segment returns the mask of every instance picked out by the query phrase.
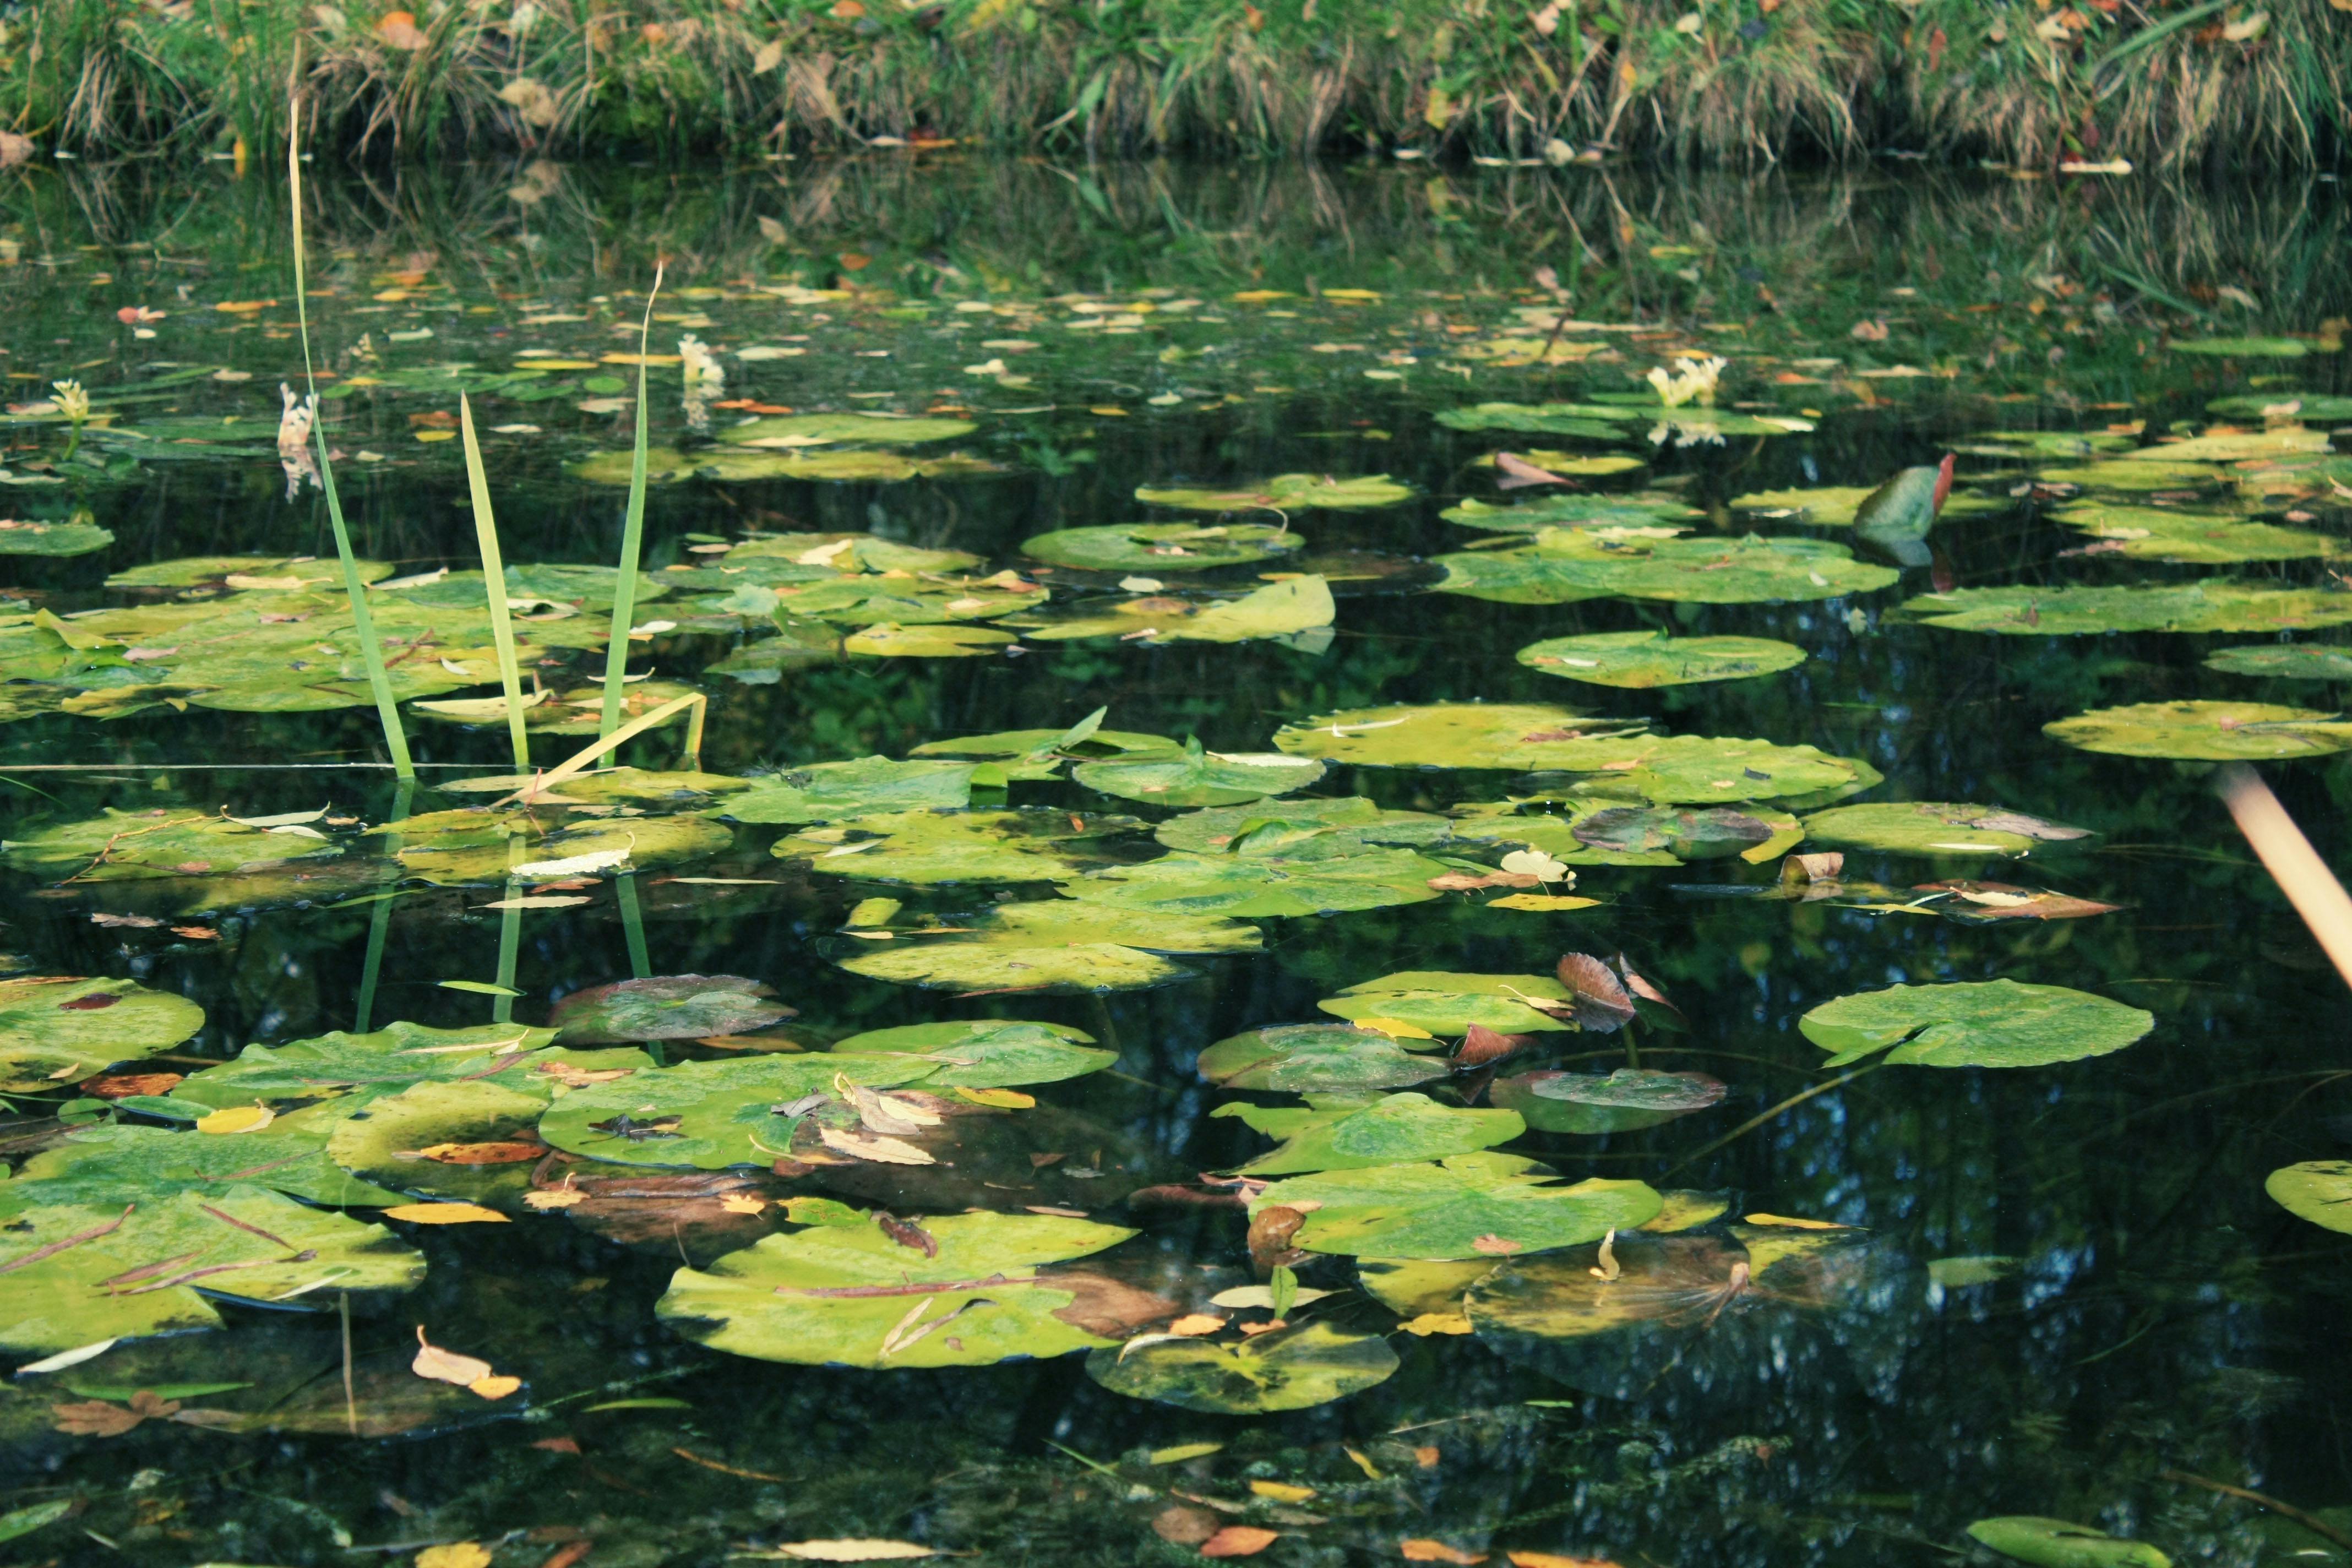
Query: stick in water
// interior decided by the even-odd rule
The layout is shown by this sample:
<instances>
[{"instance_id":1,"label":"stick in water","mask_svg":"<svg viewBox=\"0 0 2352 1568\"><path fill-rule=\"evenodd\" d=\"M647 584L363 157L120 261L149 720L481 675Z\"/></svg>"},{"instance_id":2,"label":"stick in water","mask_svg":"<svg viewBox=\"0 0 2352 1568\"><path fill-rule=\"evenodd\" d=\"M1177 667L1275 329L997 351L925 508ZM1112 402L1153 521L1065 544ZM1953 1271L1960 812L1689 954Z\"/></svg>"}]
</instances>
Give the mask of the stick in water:
<instances>
[{"instance_id":1,"label":"stick in water","mask_svg":"<svg viewBox=\"0 0 2352 1568\"><path fill-rule=\"evenodd\" d=\"M2244 836L2347 984L2352 986L2352 899L2261 778L2248 766L2234 763L2221 768L2217 788Z\"/></svg>"}]
</instances>

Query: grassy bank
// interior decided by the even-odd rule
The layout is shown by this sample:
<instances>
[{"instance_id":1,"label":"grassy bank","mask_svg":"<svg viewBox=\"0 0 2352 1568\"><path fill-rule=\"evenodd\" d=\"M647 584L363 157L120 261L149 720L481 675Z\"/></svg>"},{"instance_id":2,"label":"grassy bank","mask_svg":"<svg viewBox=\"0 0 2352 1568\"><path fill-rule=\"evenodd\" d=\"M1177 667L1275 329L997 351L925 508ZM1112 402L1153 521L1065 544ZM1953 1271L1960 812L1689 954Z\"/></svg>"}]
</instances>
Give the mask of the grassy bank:
<instances>
[{"instance_id":1,"label":"grassy bank","mask_svg":"<svg viewBox=\"0 0 2352 1568\"><path fill-rule=\"evenodd\" d=\"M412 0L414 12L367 0L23 0L0 11L0 122L46 152L265 151L283 139L287 79L299 70L318 139L336 148L416 155L491 147L664 153L850 145L886 135L1107 153L1179 149L1229 153L1375 145L1458 154L1556 158L1590 147L1678 158L1844 157L1887 148L2041 165L2070 154L2159 166L2332 159L2352 115L2352 12L2330 0Z\"/></svg>"}]
</instances>

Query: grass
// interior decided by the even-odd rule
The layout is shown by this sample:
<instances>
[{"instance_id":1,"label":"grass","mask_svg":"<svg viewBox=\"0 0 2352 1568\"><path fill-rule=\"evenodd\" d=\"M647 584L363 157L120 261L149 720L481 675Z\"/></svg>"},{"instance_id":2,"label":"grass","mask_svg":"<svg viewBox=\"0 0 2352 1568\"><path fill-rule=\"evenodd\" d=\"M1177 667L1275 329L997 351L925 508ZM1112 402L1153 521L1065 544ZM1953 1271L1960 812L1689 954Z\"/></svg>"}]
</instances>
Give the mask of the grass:
<instances>
[{"instance_id":1,"label":"grass","mask_svg":"<svg viewBox=\"0 0 2352 1568\"><path fill-rule=\"evenodd\" d=\"M502 688L505 717L515 770L520 776L529 774L530 763L520 677L509 609L504 590L505 572L496 522L469 398L460 394L460 422L471 509L485 579L488 607Z\"/></svg>"},{"instance_id":2,"label":"grass","mask_svg":"<svg viewBox=\"0 0 2352 1568\"><path fill-rule=\"evenodd\" d=\"M894 0L512 0L388 10L369 0L45 1L0 24L0 102L11 129L87 155L152 149L227 153L275 144L292 129L279 88L298 58L312 129L329 146L398 155L499 147L562 153L768 151L932 136L1088 153L1178 150L1253 154L1364 145L1517 157L1597 145L1680 159L1773 160L1797 153L1844 157L1888 145L2036 164L2067 153L2162 164L2313 161L2329 155L2352 121L2352 19L2325 0L2137 0L2111 10L1997 0L950 0L914 7Z\"/></svg>"}]
</instances>

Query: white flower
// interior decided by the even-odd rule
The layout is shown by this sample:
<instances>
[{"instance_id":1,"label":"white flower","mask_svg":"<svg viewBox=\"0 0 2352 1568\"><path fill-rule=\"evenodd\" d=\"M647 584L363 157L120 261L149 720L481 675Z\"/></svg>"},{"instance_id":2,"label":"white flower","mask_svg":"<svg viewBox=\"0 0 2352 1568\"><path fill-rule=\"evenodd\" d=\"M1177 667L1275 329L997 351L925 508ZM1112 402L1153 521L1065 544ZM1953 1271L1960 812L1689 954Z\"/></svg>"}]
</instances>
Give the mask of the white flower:
<instances>
[{"instance_id":1,"label":"white flower","mask_svg":"<svg viewBox=\"0 0 2352 1568\"><path fill-rule=\"evenodd\" d=\"M286 384L281 383L282 414L277 437L278 447L282 455L307 451L317 416L316 396L298 397Z\"/></svg>"},{"instance_id":2,"label":"white flower","mask_svg":"<svg viewBox=\"0 0 2352 1568\"><path fill-rule=\"evenodd\" d=\"M91 416L90 398L79 381L69 379L54 382L55 401L58 411L78 426Z\"/></svg>"},{"instance_id":3,"label":"white flower","mask_svg":"<svg viewBox=\"0 0 2352 1568\"><path fill-rule=\"evenodd\" d=\"M1646 378L1666 407L1677 407L1695 400L1703 405L1712 407L1719 377L1728 362L1721 358L1712 356L1702 359L1682 361L1678 370L1671 372L1663 367L1652 368Z\"/></svg>"},{"instance_id":4,"label":"white flower","mask_svg":"<svg viewBox=\"0 0 2352 1568\"><path fill-rule=\"evenodd\" d=\"M707 344L689 333L678 340L685 392L688 396L711 397L724 389L724 372Z\"/></svg>"}]
</instances>

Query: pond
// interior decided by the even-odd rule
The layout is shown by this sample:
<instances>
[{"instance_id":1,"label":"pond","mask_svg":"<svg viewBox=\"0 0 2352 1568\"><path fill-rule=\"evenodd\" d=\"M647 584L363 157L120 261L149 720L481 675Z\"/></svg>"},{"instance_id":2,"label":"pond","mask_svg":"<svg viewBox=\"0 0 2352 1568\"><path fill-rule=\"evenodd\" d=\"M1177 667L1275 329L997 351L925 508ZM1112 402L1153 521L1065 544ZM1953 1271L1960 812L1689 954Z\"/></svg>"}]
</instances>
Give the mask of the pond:
<instances>
[{"instance_id":1,"label":"pond","mask_svg":"<svg viewBox=\"0 0 2352 1568\"><path fill-rule=\"evenodd\" d=\"M306 175L307 293L298 294L282 181L139 165L14 175L0 231L7 443L0 458L0 1534L21 1563L623 1566L952 1557L991 1563L1792 1564L2352 1562L2344 1386L2352 1076L2340 983L2214 795L2217 766L2252 762L2339 866L2352 794L2352 458L2346 208L2333 182L2206 189L1924 169L1713 177L1414 163L1065 165L886 151L702 172L545 163ZM415 777L390 763L370 637ZM369 623L356 621L325 480L333 482Z\"/></svg>"}]
</instances>

